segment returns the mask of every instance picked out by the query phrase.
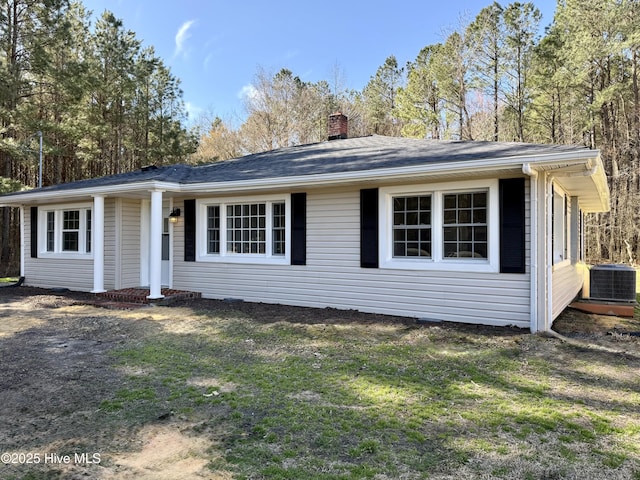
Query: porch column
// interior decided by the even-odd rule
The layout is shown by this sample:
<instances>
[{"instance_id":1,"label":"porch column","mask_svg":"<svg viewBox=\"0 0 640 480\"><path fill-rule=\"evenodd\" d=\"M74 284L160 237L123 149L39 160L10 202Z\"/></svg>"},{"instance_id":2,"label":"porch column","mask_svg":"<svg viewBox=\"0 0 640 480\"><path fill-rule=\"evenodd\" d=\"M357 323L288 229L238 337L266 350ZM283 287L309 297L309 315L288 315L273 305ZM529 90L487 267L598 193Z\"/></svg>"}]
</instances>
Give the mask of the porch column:
<instances>
[{"instance_id":1,"label":"porch column","mask_svg":"<svg viewBox=\"0 0 640 480\"><path fill-rule=\"evenodd\" d=\"M152 299L159 299L164 298L161 292L162 252L162 239L163 223L162 210L163 196L162 191L157 191L153 190L151 194L150 223L149 263L149 275L150 293L147 298Z\"/></svg>"},{"instance_id":2,"label":"porch column","mask_svg":"<svg viewBox=\"0 0 640 480\"><path fill-rule=\"evenodd\" d=\"M92 246L94 261L94 285L91 293L101 293L106 291L104 288L104 196L96 195L94 198L94 203L91 229L92 231Z\"/></svg>"}]
</instances>

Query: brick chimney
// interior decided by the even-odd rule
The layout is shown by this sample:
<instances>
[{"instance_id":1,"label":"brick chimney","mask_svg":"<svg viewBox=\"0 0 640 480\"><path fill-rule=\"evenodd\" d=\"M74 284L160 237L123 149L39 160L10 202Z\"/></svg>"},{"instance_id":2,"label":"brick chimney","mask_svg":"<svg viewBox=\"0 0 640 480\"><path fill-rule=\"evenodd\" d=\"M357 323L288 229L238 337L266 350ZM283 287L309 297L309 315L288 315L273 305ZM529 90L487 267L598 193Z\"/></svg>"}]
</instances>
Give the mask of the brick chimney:
<instances>
[{"instance_id":1,"label":"brick chimney","mask_svg":"<svg viewBox=\"0 0 640 480\"><path fill-rule=\"evenodd\" d=\"M340 112L335 113L330 115L328 121L328 140L345 139L347 138L348 130L348 120L346 116Z\"/></svg>"}]
</instances>

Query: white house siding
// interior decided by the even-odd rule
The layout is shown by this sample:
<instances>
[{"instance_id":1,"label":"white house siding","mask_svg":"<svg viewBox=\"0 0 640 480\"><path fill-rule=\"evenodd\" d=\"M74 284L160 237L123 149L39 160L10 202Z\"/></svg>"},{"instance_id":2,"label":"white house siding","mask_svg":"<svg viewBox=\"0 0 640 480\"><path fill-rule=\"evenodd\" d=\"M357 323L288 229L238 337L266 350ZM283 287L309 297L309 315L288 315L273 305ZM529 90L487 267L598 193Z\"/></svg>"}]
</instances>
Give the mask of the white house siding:
<instances>
[{"instance_id":1,"label":"white house siding","mask_svg":"<svg viewBox=\"0 0 640 480\"><path fill-rule=\"evenodd\" d=\"M526 274L513 274L377 269L364 269L360 267L360 198L358 189L343 190L308 191L307 202L307 266L250 265L196 262L184 262L183 221L176 226L175 237L174 288L198 291L208 298L238 298L254 302L276 303L316 307L331 307L394 315L452 321L496 325L511 325L530 327L530 276Z\"/></svg>"},{"instance_id":2,"label":"white house siding","mask_svg":"<svg viewBox=\"0 0 640 480\"><path fill-rule=\"evenodd\" d=\"M67 288L72 290L85 291L90 291L93 287L93 259L73 259L31 258L30 254L31 248L31 244L29 232L31 227L29 211L27 207L24 220L25 224L25 285L44 288Z\"/></svg>"},{"instance_id":3,"label":"white house siding","mask_svg":"<svg viewBox=\"0 0 640 480\"><path fill-rule=\"evenodd\" d=\"M120 251L120 284L118 288L126 288L135 287L140 285L140 214L141 210L140 201L136 200L126 199L122 201L121 214L121 239L119 253Z\"/></svg>"},{"instance_id":4,"label":"white house siding","mask_svg":"<svg viewBox=\"0 0 640 480\"><path fill-rule=\"evenodd\" d=\"M553 270L552 277L552 321L572 302L582 289L584 276L584 268L587 268L582 264L571 264Z\"/></svg>"}]
</instances>

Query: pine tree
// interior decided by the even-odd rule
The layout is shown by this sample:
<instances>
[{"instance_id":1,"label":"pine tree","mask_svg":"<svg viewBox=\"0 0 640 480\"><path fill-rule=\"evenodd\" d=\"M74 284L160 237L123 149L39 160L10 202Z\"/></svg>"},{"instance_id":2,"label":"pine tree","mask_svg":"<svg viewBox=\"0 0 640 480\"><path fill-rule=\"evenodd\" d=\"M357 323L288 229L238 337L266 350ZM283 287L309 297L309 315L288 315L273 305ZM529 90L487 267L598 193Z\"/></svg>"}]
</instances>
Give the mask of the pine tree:
<instances>
[{"instance_id":1,"label":"pine tree","mask_svg":"<svg viewBox=\"0 0 640 480\"><path fill-rule=\"evenodd\" d=\"M407 65L407 87L398 89L397 102L397 115L403 122L402 135L407 137L441 139L441 130L440 125L442 110L440 94L433 64L434 60L443 46L439 44L423 47L415 61Z\"/></svg>"},{"instance_id":2,"label":"pine tree","mask_svg":"<svg viewBox=\"0 0 640 480\"><path fill-rule=\"evenodd\" d=\"M380 66L363 91L363 96L366 106L366 117L372 133L388 135L397 135L401 129L398 121L396 117L396 97L400 86L402 82L404 69L398 66L396 58L392 55L387 58L382 66Z\"/></svg>"},{"instance_id":3,"label":"pine tree","mask_svg":"<svg viewBox=\"0 0 640 480\"><path fill-rule=\"evenodd\" d=\"M528 83L528 76L532 58L536 35L541 17L540 12L533 3L526 3L514 2L504 9L504 23L506 36L505 40L506 48L508 87L506 96L508 109L507 110L515 118L515 139L521 142L525 142L525 114L530 101L530 87Z\"/></svg>"},{"instance_id":4,"label":"pine tree","mask_svg":"<svg viewBox=\"0 0 640 480\"><path fill-rule=\"evenodd\" d=\"M470 65L470 70L473 77L472 83L485 95L489 95L492 101L493 127L492 140L498 141L500 130L500 97L504 75L505 51L505 29L503 16L504 10L498 2L494 2L493 4L481 10L477 17L467 28L466 37L472 53Z\"/></svg>"}]
</instances>

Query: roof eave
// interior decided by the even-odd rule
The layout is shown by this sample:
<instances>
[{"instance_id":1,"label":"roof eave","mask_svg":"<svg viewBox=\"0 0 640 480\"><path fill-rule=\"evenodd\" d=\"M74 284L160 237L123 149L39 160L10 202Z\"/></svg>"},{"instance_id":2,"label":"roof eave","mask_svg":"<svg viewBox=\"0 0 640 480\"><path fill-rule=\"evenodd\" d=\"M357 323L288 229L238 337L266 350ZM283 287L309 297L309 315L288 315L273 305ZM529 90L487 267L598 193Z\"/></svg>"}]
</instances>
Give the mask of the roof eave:
<instances>
[{"instance_id":1,"label":"roof eave","mask_svg":"<svg viewBox=\"0 0 640 480\"><path fill-rule=\"evenodd\" d=\"M67 189L48 191L44 191L34 190L26 192L19 192L5 196L0 196L0 207L14 207L32 203L36 203L45 201L50 202L55 199L62 198L66 201L75 200L82 198L123 194L128 194L143 191L167 191L176 192L180 191L180 185L177 183L162 181L144 181L98 187L89 187L74 189Z\"/></svg>"}]
</instances>

